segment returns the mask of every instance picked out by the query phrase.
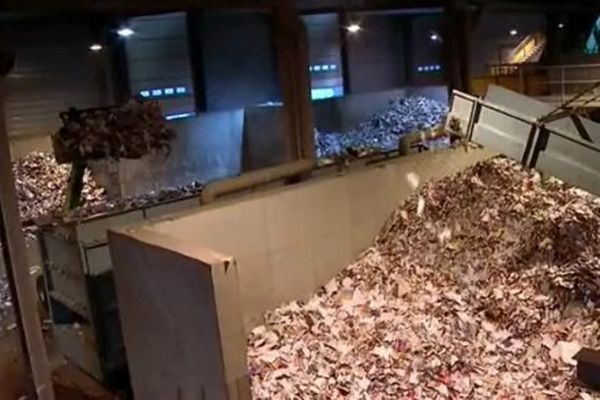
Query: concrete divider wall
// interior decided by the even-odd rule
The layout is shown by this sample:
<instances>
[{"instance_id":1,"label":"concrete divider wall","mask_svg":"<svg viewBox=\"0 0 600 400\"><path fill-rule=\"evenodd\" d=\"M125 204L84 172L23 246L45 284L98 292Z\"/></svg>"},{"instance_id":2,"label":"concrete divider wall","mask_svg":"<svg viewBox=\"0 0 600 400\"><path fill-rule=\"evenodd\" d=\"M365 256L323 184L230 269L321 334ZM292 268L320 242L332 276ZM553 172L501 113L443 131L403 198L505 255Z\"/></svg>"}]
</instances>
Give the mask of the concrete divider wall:
<instances>
[{"instance_id":1,"label":"concrete divider wall","mask_svg":"<svg viewBox=\"0 0 600 400\"><path fill-rule=\"evenodd\" d=\"M312 180L298 185L254 195L235 201L228 201L168 220L146 225L146 229L194 243L235 257L239 266L241 295L246 329L250 329L259 321L263 312L284 302L305 297L324 284L363 250L371 244L376 234L394 209L412 193L406 178L409 172L417 173L422 181L443 177L490 156L490 152L482 150L468 152L458 151L417 154L379 165L369 167L340 176Z\"/></svg>"}]
</instances>

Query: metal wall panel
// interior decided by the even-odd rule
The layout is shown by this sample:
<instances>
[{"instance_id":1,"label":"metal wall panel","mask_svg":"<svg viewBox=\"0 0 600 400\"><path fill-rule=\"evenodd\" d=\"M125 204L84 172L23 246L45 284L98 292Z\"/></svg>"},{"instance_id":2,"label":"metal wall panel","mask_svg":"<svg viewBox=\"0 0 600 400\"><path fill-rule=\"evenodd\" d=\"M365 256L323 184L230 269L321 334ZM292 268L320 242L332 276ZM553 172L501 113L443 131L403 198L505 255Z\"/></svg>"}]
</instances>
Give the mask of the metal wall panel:
<instances>
[{"instance_id":1,"label":"metal wall panel","mask_svg":"<svg viewBox=\"0 0 600 400\"><path fill-rule=\"evenodd\" d=\"M54 131L60 126L59 113L71 107L86 108L104 105L108 101L103 72L105 54L91 52L88 47L93 42L89 28L84 21L58 20L26 21L14 23L7 27L12 44L16 50L16 66L6 80L7 95L5 105L6 119L10 136L39 136L48 134Z\"/></svg>"},{"instance_id":2,"label":"metal wall panel","mask_svg":"<svg viewBox=\"0 0 600 400\"><path fill-rule=\"evenodd\" d=\"M161 96L156 98L161 102L164 114L171 114L190 113L195 111L195 103L193 92L192 70L189 53L189 47L187 31L187 18L184 12L164 14L133 18L129 21L129 25L135 33L130 37L125 39L130 89L133 94L139 94L141 91L179 87L183 87L187 90L184 96L177 96L175 101L171 101L172 97Z\"/></svg>"}]
</instances>

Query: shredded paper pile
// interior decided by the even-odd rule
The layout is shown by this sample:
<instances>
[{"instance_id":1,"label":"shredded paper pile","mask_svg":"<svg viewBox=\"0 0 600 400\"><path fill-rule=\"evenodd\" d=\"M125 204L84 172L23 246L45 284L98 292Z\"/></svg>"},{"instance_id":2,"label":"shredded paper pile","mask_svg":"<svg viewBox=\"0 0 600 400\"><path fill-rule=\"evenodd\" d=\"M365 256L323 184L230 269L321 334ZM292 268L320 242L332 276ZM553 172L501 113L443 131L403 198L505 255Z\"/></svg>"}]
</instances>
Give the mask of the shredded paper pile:
<instances>
[{"instance_id":1,"label":"shredded paper pile","mask_svg":"<svg viewBox=\"0 0 600 400\"><path fill-rule=\"evenodd\" d=\"M439 102L423 97L398 97L390 101L389 108L382 112L376 114L349 132L327 132L315 131L315 141L317 158L330 158L346 154L348 150L372 152L381 151L393 151L398 149L399 139L405 134L429 128L441 123L446 116L448 111L447 106Z\"/></svg>"},{"instance_id":2,"label":"shredded paper pile","mask_svg":"<svg viewBox=\"0 0 600 400\"><path fill-rule=\"evenodd\" d=\"M253 330L249 338L249 365L254 399L584 399L599 398L576 384L573 357L582 346L600 347L598 296L600 285L600 200L552 179L543 181L537 173L523 170L513 162L500 158L478 164L456 176L428 184L394 213L370 249L306 301L293 302L265 315L265 324ZM408 179L417 187L419 178L411 173Z\"/></svg>"}]
</instances>

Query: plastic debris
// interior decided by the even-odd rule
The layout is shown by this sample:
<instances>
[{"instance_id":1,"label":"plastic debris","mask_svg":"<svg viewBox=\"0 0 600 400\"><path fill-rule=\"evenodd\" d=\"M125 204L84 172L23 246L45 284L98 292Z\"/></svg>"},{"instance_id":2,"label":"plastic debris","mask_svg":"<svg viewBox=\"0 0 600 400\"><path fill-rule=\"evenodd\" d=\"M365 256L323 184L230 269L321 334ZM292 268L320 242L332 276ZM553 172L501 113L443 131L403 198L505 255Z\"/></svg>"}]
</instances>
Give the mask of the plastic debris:
<instances>
[{"instance_id":1,"label":"plastic debris","mask_svg":"<svg viewBox=\"0 0 600 400\"><path fill-rule=\"evenodd\" d=\"M430 128L443 122L448 112L447 106L442 103L423 97L398 97L390 101L389 109L375 115L348 132L322 132L315 129L315 142L317 158L333 158L347 154L351 151L366 152L379 152L394 151L398 149L399 141L402 136L409 133ZM444 138L431 144L435 147L447 147L449 143Z\"/></svg>"},{"instance_id":2,"label":"plastic debris","mask_svg":"<svg viewBox=\"0 0 600 400\"><path fill-rule=\"evenodd\" d=\"M427 184L393 214L370 248L307 301L296 301L266 313L264 325L253 330L248 339L248 353L254 399L324 398L337 399L596 399L600 396L577 385L572 358L579 346L599 348L600 340L598 313L600 286L600 203L597 198L569 187L554 179L541 181L538 174L500 157L477 165L452 177ZM419 198L428 200L420 207Z\"/></svg>"}]
</instances>

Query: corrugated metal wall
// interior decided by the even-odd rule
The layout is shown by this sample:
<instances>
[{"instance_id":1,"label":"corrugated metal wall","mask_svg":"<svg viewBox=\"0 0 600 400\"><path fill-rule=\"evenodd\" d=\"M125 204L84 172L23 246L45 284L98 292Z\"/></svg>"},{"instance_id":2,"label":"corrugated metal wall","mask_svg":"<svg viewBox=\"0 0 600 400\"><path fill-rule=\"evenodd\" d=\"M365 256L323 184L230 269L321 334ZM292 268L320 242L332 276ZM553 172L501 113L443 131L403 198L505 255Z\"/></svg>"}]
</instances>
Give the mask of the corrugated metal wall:
<instances>
[{"instance_id":1,"label":"corrugated metal wall","mask_svg":"<svg viewBox=\"0 0 600 400\"><path fill-rule=\"evenodd\" d=\"M241 12L207 11L195 23L200 24L198 41L202 49L203 73L206 92L206 107L208 111L228 110L247 107L265 103L281 101L275 45L270 14L255 12Z\"/></svg>"},{"instance_id":2,"label":"corrugated metal wall","mask_svg":"<svg viewBox=\"0 0 600 400\"><path fill-rule=\"evenodd\" d=\"M343 95L343 85L344 87L341 54L339 23L337 14L321 14L317 15L309 15L302 18L305 24L307 32L309 44L309 51L311 74L311 87L315 90L327 88L339 88L335 95Z\"/></svg>"},{"instance_id":3,"label":"corrugated metal wall","mask_svg":"<svg viewBox=\"0 0 600 400\"><path fill-rule=\"evenodd\" d=\"M14 24L8 29L9 37L16 51L16 66L6 80L7 92L5 110L9 134L15 140L47 135L60 127L59 112L66 110L70 107L87 108L105 104L107 99L103 53L90 52L89 47L92 41L89 25L82 22L59 20L49 20Z\"/></svg>"},{"instance_id":4,"label":"corrugated metal wall","mask_svg":"<svg viewBox=\"0 0 600 400\"><path fill-rule=\"evenodd\" d=\"M135 33L130 37L125 39L130 88L133 95L142 93L160 101L165 115L189 113L194 112L195 106L191 64L190 60L187 27L186 12L172 13L134 18L130 20L129 26Z\"/></svg>"}]
</instances>

